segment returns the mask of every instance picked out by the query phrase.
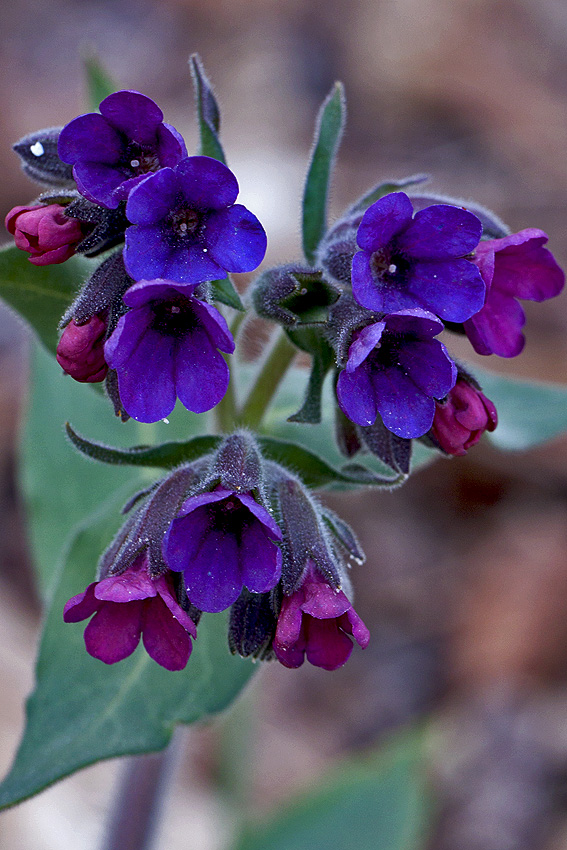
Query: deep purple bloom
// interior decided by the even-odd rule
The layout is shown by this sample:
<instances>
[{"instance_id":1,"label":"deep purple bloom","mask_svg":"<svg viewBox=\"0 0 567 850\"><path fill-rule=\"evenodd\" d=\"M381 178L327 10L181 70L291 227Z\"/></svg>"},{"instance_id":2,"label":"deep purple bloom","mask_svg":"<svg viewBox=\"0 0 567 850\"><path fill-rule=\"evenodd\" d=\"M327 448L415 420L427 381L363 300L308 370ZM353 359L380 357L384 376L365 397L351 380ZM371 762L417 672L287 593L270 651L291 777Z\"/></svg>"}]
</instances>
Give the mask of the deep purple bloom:
<instances>
[{"instance_id":1,"label":"deep purple bloom","mask_svg":"<svg viewBox=\"0 0 567 850\"><path fill-rule=\"evenodd\" d=\"M456 456L464 456L471 447L477 444L485 431L494 432L498 422L496 407L484 394L465 379L460 376L445 400L437 403L431 434L444 452Z\"/></svg>"},{"instance_id":2,"label":"deep purple bloom","mask_svg":"<svg viewBox=\"0 0 567 850\"><path fill-rule=\"evenodd\" d=\"M178 516L171 525L163 546L164 558L173 571L183 571L189 597L194 605L206 612L220 612L235 602L245 585L252 593L263 593L272 589L280 579L282 561L281 552L275 541L281 540L281 531L266 509L256 502L251 494L221 489L190 497L184 502Z\"/></svg>"},{"instance_id":3,"label":"deep purple bloom","mask_svg":"<svg viewBox=\"0 0 567 850\"><path fill-rule=\"evenodd\" d=\"M38 205L18 206L12 209L5 218L5 226L13 236L17 247L30 253L29 261L35 265L42 266L61 263L73 256L76 247L85 237L91 228L74 219L64 216L64 207L58 204Z\"/></svg>"},{"instance_id":4,"label":"deep purple bloom","mask_svg":"<svg viewBox=\"0 0 567 850\"><path fill-rule=\"evenodd\" d=\"M146 652L159 664L169 670L180 670L185 667L192 649L191 637L196 638L196 627L193 621L177 602L174 589L172 576L168 574L150 578L147 568L147 557L142 553L129 569L117 576L109 576L88 586L85 591L70 599L65 605L63 617L65 622L78 622L95 614L85 629L84 638L88 653L108 664L113 664L131 655L138 645L141 635Z\"/></svg>"},{"instance_id":5,"label":"deep purple bloom","mask_svg":"<svg viewBox=\"0 0 567 850\"><path fill-rule=\"evenodd\" d=\"M163 123L163 113L151 99L135 91L119 91L108 96L100 104L100 113L90 113L79 116L64 127L59 135L58 152L62 162L73 164L73 174L80 192L89 200L111 209L127 198L130 191L149 174L165 166L174 166L188 154L181 135L170 125Z\"/></svg>"},{"instance_id":6,"label":"deep purple bloom","mask_svg":"<svg viewBox=\"0 0 567 850\"><path fill-rule=\"evenodd\" d=\"M539 229L529 228L499 239L482 241L475 250L474 261L478 266L486 283L487 295L484 307L463 325L476 352L485 355L493 353L503 357L514 357L522 351L526 340L521 331L525 323L525 313L516 299L524 299L540 302L558 295L563 287L566 277L549 250L543 246L548 240L547 234Z\"/></svg>"},{"instance_id":7,"label":"deep purple bloom","mask_svg":"<svg viewBox=\"0 0 567 850\"><path fill-rule=\"evenodd\" d=\"M329 670L335 670L347 661L352 651L353 643L349 635L363 648L367 646L370 636L368 630L343 591L332 587L310 561L302 584L292 595L283 597L273 644L273 648L278 659L285 667L298 668L304 663L305 655L311 664Z\"/></svg>"},{"instance_id":8,"label":"deep purple bloom","mask_svg":"<svg viewBox=\"0 0 567 850\"><path fill-rule=\"evenodd\" d=\"M258 219L242 205L235 203L239 189L236 178L226 166L214 159L204 156L193 156L185 159L174 168L165 168L147 178L131 192L127 206L127 217L133 226L127 228L124 260L128 272L135 280L165 278L184 283L196 283L226 277L227 272L245 272L254 270L262 261L266 248L266 234Z\"/></svg>"},{"instance_id":9,"label":"deep purple bloom","mask_svg":"<svg viewBox=\"0 0 567 850\"><path fill-rule=\"evenodd\" d=\"M420 437L431 428L435 411L435 398L444 398L455 383L457 373L455 365L448 355L445 346L433 337L444 329L442 323L431 314L415 308L386 316L383 320L363 328L355 337L350 346L347 364L338 377L337 394L340 407L349 419L361 426L373 425L379 413L387 429L404 438Z\"/></svg>"},{"instance_id":10,"label":"deep purple bloom","mask_svg":"<svg viewBox=\"0 0 567 850\"><path fill-rule=\"evenodd\" d=\"M483 227L476 216L461 208L449 205L432 205L414 214L411 201L405 193L399 192L384 196L366 210L357 233L357 243L361 250L354 255L352 266L352 286L354 299L362 306L375 311L390 313L417 307L430 311L446 321L462 322L478 311L484 302L485 288L482 278L476 266L464 257L477 247Z\"/></svg>"},{"instance_id":11,"label":"deep purple bloom","mask_svg":"<svg viewBox=\"0 0 567 850\"><path fill-rule=\"evenodd\" d=\"M115 330L105 344L105 358L109 366L117 371L120 397L126 412L140 422L156 422L172 412L177 396L189 410L198 413L211 410L225 395L229 380L229 369L219 350L230 353L234 350L234 341L223 317L214 307L192 296L193 286L181 286L166 280L143 280L130 287L122 298L130 309L119 321Z\"/></svg>"},{"instance_id":12,"label":"deep purple bloom","mask_svg":"<svg viewBox=\"0 0 567 850\"><path fill-rule=\"evenodd\" d=\"M107 323L103 317L95 314L85 323L78 326L73 318L65 328L57 346L56 359L65 372L79 382L95 383L104 380L108 371L108 367L104 354L104 345Z\"/></svg>"}]
</instances>

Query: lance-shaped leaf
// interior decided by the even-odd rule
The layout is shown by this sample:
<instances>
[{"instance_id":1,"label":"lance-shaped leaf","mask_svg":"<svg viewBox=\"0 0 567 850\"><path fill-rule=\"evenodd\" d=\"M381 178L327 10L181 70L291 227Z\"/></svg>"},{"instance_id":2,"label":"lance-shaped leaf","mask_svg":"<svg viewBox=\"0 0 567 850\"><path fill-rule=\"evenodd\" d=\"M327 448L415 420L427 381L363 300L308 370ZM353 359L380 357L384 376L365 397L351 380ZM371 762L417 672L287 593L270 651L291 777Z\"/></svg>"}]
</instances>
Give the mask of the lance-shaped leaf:
<instances>
[{"instance_id":1,"label":"lance-shaped leaf","mask_svg":"<svg viewBox=\"0 0 567 850\"><path fill-rule=\"evenodd\" d=\"M94 110L98 110L99 104L108 96L118 90L119 86L117 86L111 76L105 68L93 48L90 47L83 52L83 62L86 81L87 94L89 107Z\"/></svg>"},{"instance_id":2,"label":"lance-shaped leaf","mask_svg":"<svg viewBox=\"0 0 567 850\"><path fill-rule=\"evenodd\" d=\"M95 267L93 263L74 256L61 265L39 267L31 264L26 253L14 247L10 247L0 251L0 296L30 324L48 350L54 353L58 342L58 327L61 317L66 311L83 281Z\"/></svg>"},{"instance_id":3,"label":"lance-shaped leaf","mask_svg":"<svg viewBox=\"0 0 567 850\"><path fill-rule=\"evenodd\" d=\"M327 229L327 208L329 189L333 166L345 123L346 108L343 85L337 81L323 103L317 118L312 154L304 189L302 219L303 248L306 259L311 263L314 263L316 251Z\"/></svg>"},{"instance_id":4,"label":"lance-shaped leaf","mask_svg":"<svg viewBox=\"0 0 567 850\"><path fill-rule=\"evenodd\" d=\"M61 127L54 127L37 131L22 138L13 147L14 151L20 156L22 167L27 176L43 185L57 187L75 189L75 184L72 172L72 166L61 161L58 155L58 140Z\"/></svg>"},{"instance_id":5,"label":"lance-shaped leaf","mask_svg":"<svg viewBox=\"0 0 567 850\"><path fill-rule=\"evenodd\" d=\"M27 704L27 720L23 738L11 771L0 786L0 808L10 806L42 790L48 785L79 769L102 759L159 750L166 746L177 723L192 723L224 708L233 700L254 671L252 664L229 654L226 615L208 615L201 620L191 656L185 670L173 673L162 668L149 657L141 646L128 658L110 667L87 654L83 639L84 623L64 624L62 614L65 601L82 590L91 581L98 556L111 536L119 513L113 503L111 516L79 531L70 550L44 629L37 667L35 689Z\"/></svg>"},{"instance_id":6,"label":"lance-shaped leaf","mask_svg":"<svg viewBox=\"0 0 567 850\"><path fill-rule=\"evenodd\" d=\"M351 464L342 470L333 467L318 455L298 444L265 436L259 436L258 442L264 457L288 467L299 475L306 486L313 488L320 488L336 485L358 485L393 486L400 483L400 477L393 478L381 475L361 465ZM77 449L87 456L100 462L112 465L128 465L172 469L181 464L192 461L214 450L220 443L222 437L205 435L182 442L166 443L156 447L139 446L128 449L115 448L91 441L79 435L67 423L66 428L68 436Z\"/></svg>"},{"instance_id":7,"label":"lance-shaped leaf","mask_svg":"<svg viewBox=\"0 0 567 850\"><path fill-rule=\"evenodd\" d=\"M190 68L195 90L200 134L200 153L218 160L226 164L226 160L219 136L220 126L220 111L210 83L203 68L200 58L197 54L193 54L189 60Z\"/></svg>"},{"instance_id":8,"label":"lance-shaped leaf","mask_svg":"<svg viewBox=\"0 0 567 850\"><path fill-rule=\"evenodd\" d=\"M215 280L211 282L211 290L214 300L218 301L241 312L246 311L241 299L230 278L228 277L223 279Z\"/></svg>"}]
</instances>

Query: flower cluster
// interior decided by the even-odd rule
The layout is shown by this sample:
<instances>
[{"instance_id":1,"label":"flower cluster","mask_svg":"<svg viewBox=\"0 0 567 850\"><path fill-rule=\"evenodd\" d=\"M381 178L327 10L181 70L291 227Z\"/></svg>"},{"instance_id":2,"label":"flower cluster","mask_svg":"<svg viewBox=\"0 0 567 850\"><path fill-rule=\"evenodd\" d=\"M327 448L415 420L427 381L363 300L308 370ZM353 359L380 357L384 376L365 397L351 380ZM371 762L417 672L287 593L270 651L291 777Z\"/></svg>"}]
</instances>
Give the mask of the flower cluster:
<instances>
[{"instance_id":1,"label":"flower cluster","mask_svg":"<svg viewBox=\"0 0 567 850\"><path fill-rule=\"evenodd\" d=\"M266 248L266 233L256 217L236 201L239 189L235 175L221 162L206 156L188 156L184 140L175 128L164 122L162 110L149 98L135 91L119 91L103 99L99 112L82 115L60 129L57 152L42 166L44 147L39 133L28 146L23 139L16 147L25 162L33 155L38 160L30 174L37 180L62 187L31 206L14 208L5 221L19 248L31 253L30 262L41 265L63 262L77 252L92 257L116 245L115 260L103 263L105 274L97 269L65 316L56 358L65 371L78 381L93 382L113 378L109 386L118 386L117 410L142 422L154 422L170 414L178 397L187 408L197 413L212 409L225 395L230 373L221 352L231 353L235 345L221 313L211 304L210 281L226 278L228 273L252 271L262 262ZM52 141L53 131L46 131L45 142Z\"/></svg>"},{"instance_id":2,"label":"flower cluster","mask_svg":"<svg viewBox=\"0 0 567 850\"><path fill-rule=\"evenodd\" d=\"M136 509L100 561L100 578L65 604L64 621L73 623L91 617L84 634L87 652L110 665L132 654L142 637L145 649L154 660L169 670L180 670L187 664L202 612L216 613L231 607L229 641L232 650L244 656L275 657L286 667L298 668L306 657L311 664L332 671L346 662L353 648L351 637L362 647L366 647L370 634L352 607L347 571L349 558L364 559L351 529L315 502L299 480L280 465L263 459L251 435L239 431L225 439L216 452L173 472L141 500L135 499Z\"/></svg>"}]
</instances>

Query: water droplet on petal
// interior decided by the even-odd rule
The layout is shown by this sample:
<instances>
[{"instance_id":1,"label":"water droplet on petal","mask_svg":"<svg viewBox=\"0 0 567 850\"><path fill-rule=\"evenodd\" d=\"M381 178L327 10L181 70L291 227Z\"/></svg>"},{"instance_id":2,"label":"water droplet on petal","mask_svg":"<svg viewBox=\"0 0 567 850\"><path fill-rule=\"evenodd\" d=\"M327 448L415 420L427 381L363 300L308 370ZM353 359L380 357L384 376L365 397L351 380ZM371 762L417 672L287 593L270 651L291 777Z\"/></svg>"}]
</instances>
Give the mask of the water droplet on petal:
<instances>
[{"instance_id":1,"label":"water droplet on petal","mask_svg":"<svg viewBox=\"0 0 567 850\"><path fill-rule=\"evenodd\" d=\"M44 154L44 147L40 141L36 141L33 145L30 146L30 151L34 156L39 157Z\"/></svg>"}]
</instances>

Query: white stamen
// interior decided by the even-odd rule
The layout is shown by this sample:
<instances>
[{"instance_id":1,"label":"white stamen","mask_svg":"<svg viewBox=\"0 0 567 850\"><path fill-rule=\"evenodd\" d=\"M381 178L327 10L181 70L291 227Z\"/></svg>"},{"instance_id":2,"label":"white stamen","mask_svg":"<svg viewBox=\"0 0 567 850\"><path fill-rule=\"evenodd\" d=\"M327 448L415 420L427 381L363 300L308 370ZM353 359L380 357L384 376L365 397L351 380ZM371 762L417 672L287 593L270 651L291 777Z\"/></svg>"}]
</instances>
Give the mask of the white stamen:
<instances>
[{"instance_id":1,"label":"white stamen","mask_svg":"<svg viewBox=\"0 0 567 850\"><path fill-rule=\"evenodd\" d=\"M397 271L397 267L394 263L390 264L388 268L388 272L391 274L393 274Z\"/></svg>"},{"instance_id":2,"label":"white stamen","mask_svg":"<svg viewBox=\"0 0 567 850\"><path fill-rule=\"evenodd\" d=\"M173 314L178 314L181 312L180 307L173 305L171 308L172 315Z\"/></svg>"},{"instance_id":3,"label":"white stamen","mask_svg":"<svg viewBox=\"0 0 567 850\"><path fill-rule=\"evenodd\" d=\"M140 165L140 161L137 159L132 159L130 163L131 168L135 168L139 166Z\"/></svg>"},{"instance_id":4,"label":"white stamen","mask_svg":"<svg viewBox=\"0 0 567 850\"><path fill-rule=\"evenodd\" d=\"M183 233L187 232L188 227L187 224L188 223L182 222L179 225L179 230Z\"/></svg>"},{"instance_id":5,"label":"white stamen","mask_svg":"<svg viewBox=\"0 0 567 850\"><path fill-rule=\"evenodd\" d=\"M39 157L43 155L45 151L43 146L41 142L37 141L32 145L30 147L30 151L34 156Z\"/></svg>"}]
</instances>

